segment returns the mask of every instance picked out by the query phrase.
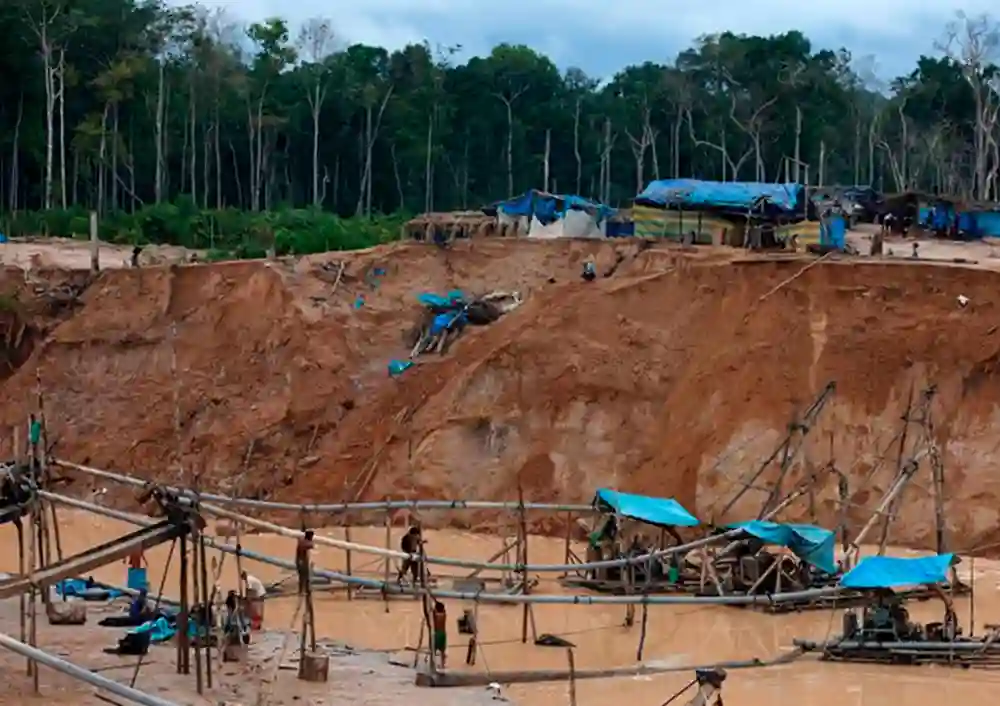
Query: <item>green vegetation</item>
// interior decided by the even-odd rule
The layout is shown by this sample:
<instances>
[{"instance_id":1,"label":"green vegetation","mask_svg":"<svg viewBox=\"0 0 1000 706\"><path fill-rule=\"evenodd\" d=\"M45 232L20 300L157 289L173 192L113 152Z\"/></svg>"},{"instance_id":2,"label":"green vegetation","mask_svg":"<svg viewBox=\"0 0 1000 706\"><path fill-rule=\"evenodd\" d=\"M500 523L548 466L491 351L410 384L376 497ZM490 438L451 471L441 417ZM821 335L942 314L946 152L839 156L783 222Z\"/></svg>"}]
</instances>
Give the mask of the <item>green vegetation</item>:
<instances>
[{"instance_id":1,"label":"green vegetation","mask_svg":"<svg viewBox=\"0 0 1000 706\"><path fill-rule=\"evenodd\" d=\"M121 244L168 244L209 251L208 259L255 258L264 256L268 247L274 246L277 255L299 255L336 250L362 249L397 239L406 216L374 216L370 218L345 218L313 208L254 212L235 209L199 209L188 199L181 199L179 204L164 203L141 208L133 213L119 211L103 216L99 222L99 235L104 241ZM39 235L73 238L87 238L89 233L89 212L81 207L46 211L24 212L0 220L0 231L12 237Z\"/></svg>"},{"instance_id":2,"label":"green vegetation","mask_svg":"<svg viewBox=\"0 0 1000 706\"><path fill-rule=\"evenodd\" d=\"M336 21L313 20L295 28L278 18L247 25L210 9L155 0L4 0L0 10L0 213L43 211L46 216L7 216L9 232L85 232L85 209L99 210L104 234L112 240L166 242L225 250L260 248L272 236L280 248L298 251L372 244L395 236L398 218L380 219L377 214L472 208L534 187L595 197L613 205L625 205L650 179L691 176L708 179L867 184L890 191L920 188L991 198L1000 190L995 71L998 28L989 18L961 18L941 43L948 51L920 58L911 73L888 82L843 50L818 49L796 30L768 37L721 34L702 38L670 62L627 66L603 83L575 68L560 70L545 56L525 46L498 45L489 55L459 62L453 49L414 44L395 51L363 44L339 48Z\"/></svg>"}]
</instances>

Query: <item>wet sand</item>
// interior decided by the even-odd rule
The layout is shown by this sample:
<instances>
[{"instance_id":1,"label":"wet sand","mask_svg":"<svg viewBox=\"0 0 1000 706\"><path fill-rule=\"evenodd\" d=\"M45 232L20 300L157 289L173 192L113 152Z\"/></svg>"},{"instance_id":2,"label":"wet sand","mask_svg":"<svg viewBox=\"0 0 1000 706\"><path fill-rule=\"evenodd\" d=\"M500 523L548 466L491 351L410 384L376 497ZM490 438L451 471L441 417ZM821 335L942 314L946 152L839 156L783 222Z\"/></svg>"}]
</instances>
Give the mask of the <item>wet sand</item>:
<instances>
[{"instance_id":1,"label":"wet sand","mask_svg":"<svg viewBox=\"0 0 1000 706\"><path fill-rule=\"evenodd\" d=\"M727 702L749 706L785 704L800 706L876 705L900 699L909 706L932 706L957 700L982 704L1000 676L976 670L826 664L807 656L780 667L731 671L723 692ZM840 610L773 616L722 606L651 606L643 661L698 666L728 659L771 658L789 650L794 637L821 639L840 632ZM342 592L325 591L317 595L317 627L318 638L384 653L410 664L421 633L420 602L408 600L383 601L358 598L349 602ZM533 611L538 633L550 633L574 642L578 670L635 665L639 636L638 615L635 628L624 628L625 606L535 605ZM475 670L566 669L566 650L521 643L521 606L480 606L480 652ZM604 706L621 703L660 705L692 678L690 671L654 676L578 681L578 706ZM60 523L64 553L74 553L132 529L124 523L61 510ZM428 553L483 560L500 548L500 537L445 531L429 533ZM975 563L975 615L979 633L986 622L1000 622L1000 563L977 559ZM547 706L568 702L568 687L562 683L506 686L504 695L523 706ZM44 629L39 645L84 666L93 666L91 650L71 644L74 628ZM473 604L449 600L449 669L463 669L467 638L458 635L454 620ZM294 542L288 538L250 535L241 540L248 549L288 559L292 557ZM266 627L274 631L291 629L296 598L278 598L267 601ZM530 547L532 562L562 563L563 541L533 536ZM12 527L0 527L0 571L17 571L16 541ZM0 689L1 703L13 703L30 689L30 679L19 669ZM347 560L342 550L319 546L314 553L314 565L343 571ZM148 553L151 586L156 590L163 576L169 547L158 547ZM383 559L353 554L353 573L382 578ZM933 601L908 605L914 621L940 620L941 605ZM384 546L383 528L351 528L352 541ZM121 586L125 582L126 566L118 564L93 572L96 579ZM245 561L246 568L267 583L288 577L277 568ZM235 587L237 571L234 557L223 559L222 588ZM159 649L157 661L142 670L173 670L173 651ZM165 595L177 596L177 561L166 572ZM964 628L968 632L969 598L955 602ZM535 593L560 592L554 581L544 577ZM461 575L462 570L438 566L438 578L447 583L446 575ZM343 530L332 529L322 533L343 539ZM968 578L968 561L959 566L960 575ZM401 530L393 529L392 545L397 546ZM118 633L109 630L108 645Z\"/></svg>"}]
</instances>

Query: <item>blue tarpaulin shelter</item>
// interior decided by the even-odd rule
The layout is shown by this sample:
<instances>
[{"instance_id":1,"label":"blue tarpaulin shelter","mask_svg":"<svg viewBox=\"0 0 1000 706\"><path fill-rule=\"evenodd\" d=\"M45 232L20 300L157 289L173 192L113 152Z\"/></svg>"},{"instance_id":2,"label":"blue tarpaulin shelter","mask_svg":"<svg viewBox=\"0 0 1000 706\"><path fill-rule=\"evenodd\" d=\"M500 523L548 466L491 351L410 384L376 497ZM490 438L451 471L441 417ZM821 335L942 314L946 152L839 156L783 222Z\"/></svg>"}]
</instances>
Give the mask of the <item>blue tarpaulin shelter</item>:
<instances>
[{"instance_id":1,"label":"blue tarpaulin shelter","mask_svg":"<svg viewBox=\"0 0 1000 706\"><path fill-rule=\"evenodd\" d=\"M698 520L674 499L653 497L624 493L609 489L599 489L592 503L599 509L652 525L674 527L693 527L700 524Z\"/></svg>"},{"instance_id":2,"label":"blue tarpaulin shelter","mask_svg":"<svg viewBox=\"0 0 1000 706\"><path fill-rule=\"evenodd\" d=\"M509 216L535 217L544 224L548 224L565 215L567 211L573 209L591 211L595 213L597 222L603 221L615 214L616 210L605 205L576 195L558 195L532 189L522 194L497 204L497 210Z\"/></svg>"},{"instance_id":3,"label":"blue tarpaulin shelter","mask_svg":"<svg viewBox=\"0 0 1000 706\"><path fill-rule=\"evenodd\" d=\"M760 520L729 524L730 529L739 529L769 544L786 547L802 560L829 574L835 574L837 569L834 559L835 536L833 532L813 525L797 524L782 524Z\"/></svg>"},{"instance_id":4,"label":"blue tarpaulin shelter","mask_svg":"<svg viewBox=\"0 0 1000 706\"><path fill-rule=\"evenodd\" d=\"M804 215L804 188L799 184L785 184L750 182L717 182L688 179L654 180L635 198L635 202L653 206L695 210L710 209L745 212L764 203L767 209L790 215Z\"/></svg>"},{"instance_id":5,"label":"blue tarpaulin shelter","mask_svg":"<svg viewBox=\"0 0 1000 706\"><path fill-rule=\"evenodd\" d=\"M900 586L919 585L928 585L947 582L949 569L956 561L955 555L950 553L941 555L917 558L908 558L873 556L863 558L856 567L849 571L841 578L840 583L844 588L861 589L892 588Z\"/></svg>"}]
</instances>

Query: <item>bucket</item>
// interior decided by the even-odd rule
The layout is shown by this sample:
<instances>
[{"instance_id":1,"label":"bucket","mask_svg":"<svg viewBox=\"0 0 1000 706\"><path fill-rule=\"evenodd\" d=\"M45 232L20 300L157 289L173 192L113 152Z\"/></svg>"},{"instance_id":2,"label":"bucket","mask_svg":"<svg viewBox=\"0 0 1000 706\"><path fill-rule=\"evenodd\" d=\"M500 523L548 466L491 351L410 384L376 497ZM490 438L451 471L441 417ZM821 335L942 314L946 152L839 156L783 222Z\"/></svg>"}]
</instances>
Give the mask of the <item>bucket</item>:
<instances>
[{"instance_id":1,"label":"bucket","mask_svg":"<svg viewBox=\"0 0 1000 706\"><path fill-rule=\"evenodd\" d=\"M143 590L148 590L147 569L145 568L129 568L127 578L127 587L132 590L138 591Z\"/></svg>"}]
</instances>

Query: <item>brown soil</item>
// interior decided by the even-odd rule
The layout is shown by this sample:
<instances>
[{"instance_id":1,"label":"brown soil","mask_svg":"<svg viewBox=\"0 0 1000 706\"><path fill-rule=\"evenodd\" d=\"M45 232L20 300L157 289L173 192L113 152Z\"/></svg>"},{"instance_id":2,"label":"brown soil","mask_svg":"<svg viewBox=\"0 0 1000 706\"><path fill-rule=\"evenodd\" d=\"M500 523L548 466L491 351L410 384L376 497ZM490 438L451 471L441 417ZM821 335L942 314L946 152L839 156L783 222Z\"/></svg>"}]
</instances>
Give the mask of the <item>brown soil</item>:
<instances>
[{"instance_id":1,"label":"brown soil","mask_svg":"<svg viewBox=\"0 0 1000 706\"><path fill-rule=\"evenodd\" d=\"M49 423L60 457L170 482L182 480L251 496L314 502L382 498L513 499L520 479L527 500L587 501L598 486L674 496L707 519L718 499L734 493L734 478L767 455L783 434L794 409L804 407L830 379L838 389L803 453L807 468L833 461L852 476L856 522L864 518L892 477L896 454L866 491L858 484L895 433L910 387L937 383L936 422L948 471L949 519L960 549L997 539L999 486L989 462L1000 440L991 425L1000 389L995 373L1000 357L996 272L929 265L823 263L761 301L761 296L805 266L807 260L734 264L729 253L654 248L640 253L635 243L489 241L458 244L448 255L428 246L404 244L342 256L343 275L328 257L276 263L252 262L106 272L86 291L80 311L53 331L32 357L0 389L0 424L23 424L40 371ZM448 290L520 289L526 304L488 328L471 329L442 357L427 357L397 380L387 378L386 363L407 353L403 338L420 314L416 293ZM920 545L930 540L933 517L924 474L908 492L893 541ZM600 272L615 262L617 251L626 257L613 277L585 285L578 277L583 258L596 253ZM763 497L755 490L729 514L733 520L755 514ZM833 524L834 487L817 499L817 520Z\"/></svg>"}]
</instances>

